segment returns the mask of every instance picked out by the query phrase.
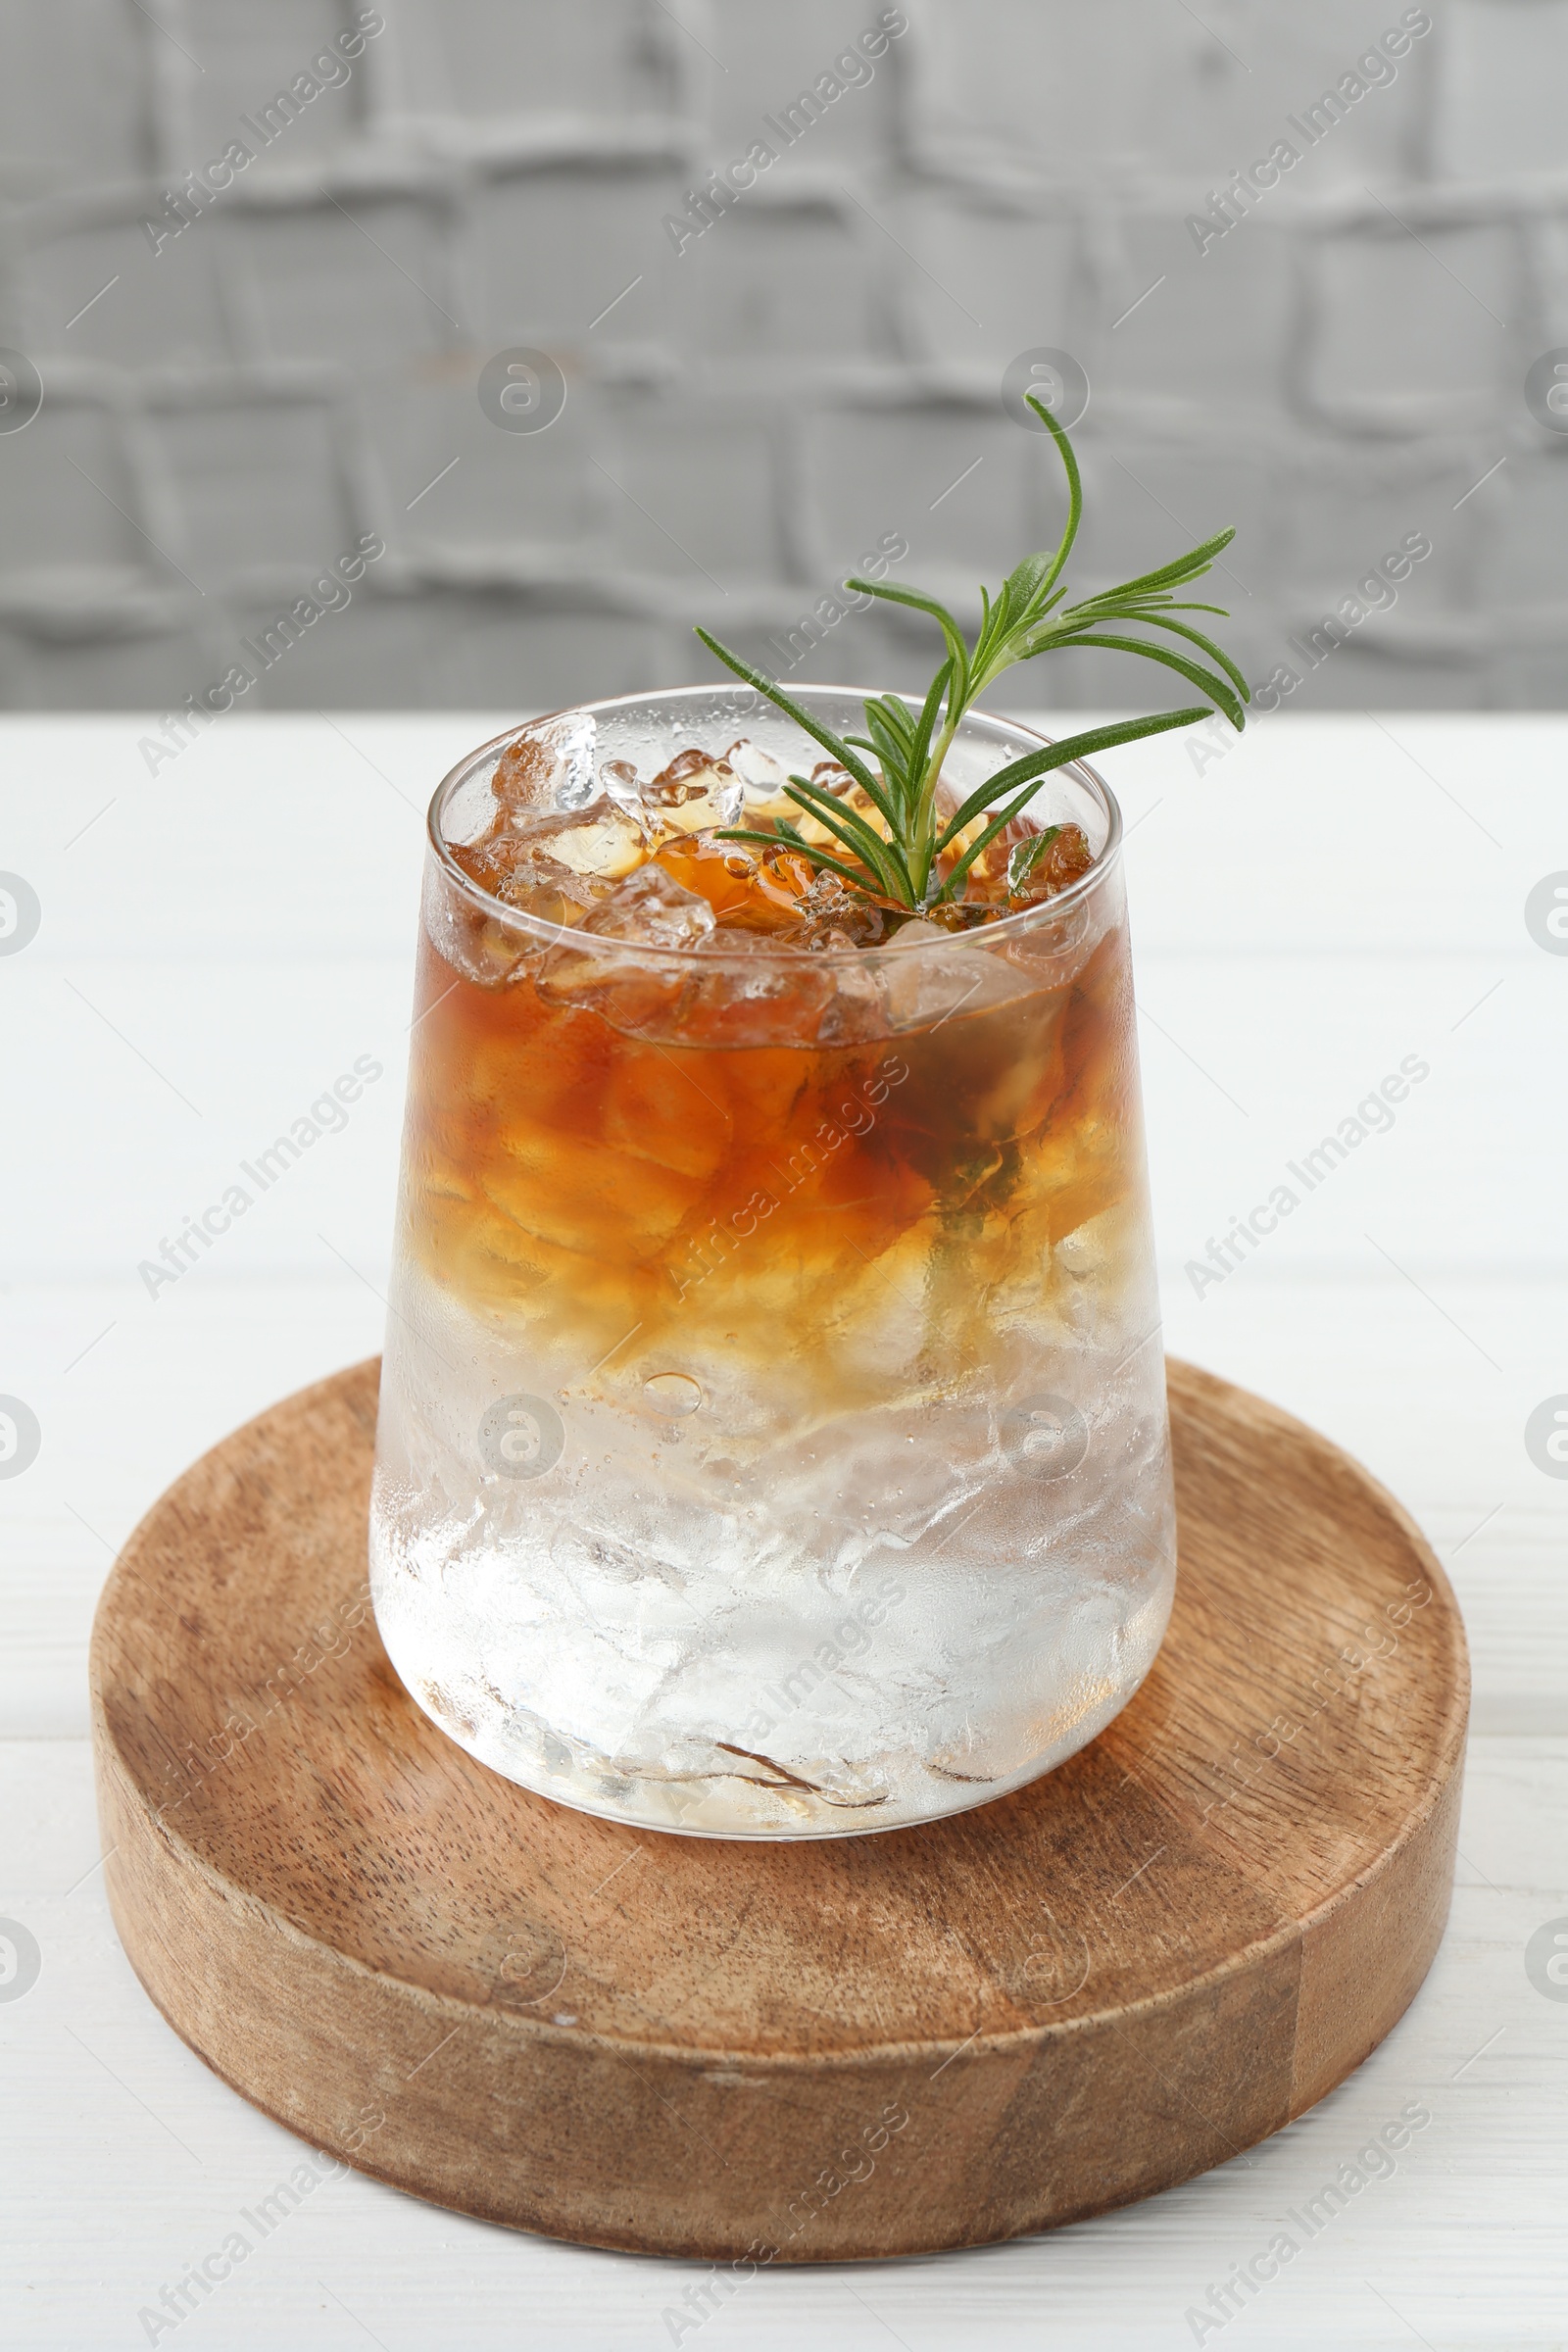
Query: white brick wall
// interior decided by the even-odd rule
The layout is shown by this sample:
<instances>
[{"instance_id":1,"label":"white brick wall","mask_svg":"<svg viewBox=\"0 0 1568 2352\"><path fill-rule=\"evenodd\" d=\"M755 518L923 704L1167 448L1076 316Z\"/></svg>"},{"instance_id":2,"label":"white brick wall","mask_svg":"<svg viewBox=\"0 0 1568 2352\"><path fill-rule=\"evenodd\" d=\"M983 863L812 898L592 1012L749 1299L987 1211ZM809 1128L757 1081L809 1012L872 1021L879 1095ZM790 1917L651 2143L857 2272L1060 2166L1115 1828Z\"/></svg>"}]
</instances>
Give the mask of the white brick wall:
<instances>
[{"instance_id":1,"label":"white brick wall","mask_svg":"<svg viewBox=\"0 0 1568 2352\"><path fill-rule=\"evenodd\" d=\"M739 154L880 12L846 0L383 0L385 29L194 222L156 253L139 223L354 21L355 0L0 0L0 339L40 370L45 405L25 430L0 433L0 702L14 707L169 704L213 679L363 531L381 532L389 553L253 690L253 706L541 704L704 674L688 626L700 619L758 655L885 531L911 543L900 575L968 597L1060 520L1053 457L1001 410L1001 371L1023 349L1062 347L1087 370L1085 588L1233 520L1230 641L1257 678L1405 532L1427 531L1434 554L1301 693L1315 705L1564 703L1568 443L1526 406L1525 370L1568 332L1568 0L1432 0L1431 28L1229 233L1201 254L1184 222L1400 21L1398 5L1153 0L906 0L910 27L726 216L678 255L661 223L702 175ZM550 352L569 384L565 413L542 435L499 430L475 396L484 362L513 345ZM882 614L846 620L808 664L826 677L923 681L930 632ZM1091 654L1039 678L1037 700L1106 703L1145 694L1144 676Z\"/></svg>"}]
</instances>

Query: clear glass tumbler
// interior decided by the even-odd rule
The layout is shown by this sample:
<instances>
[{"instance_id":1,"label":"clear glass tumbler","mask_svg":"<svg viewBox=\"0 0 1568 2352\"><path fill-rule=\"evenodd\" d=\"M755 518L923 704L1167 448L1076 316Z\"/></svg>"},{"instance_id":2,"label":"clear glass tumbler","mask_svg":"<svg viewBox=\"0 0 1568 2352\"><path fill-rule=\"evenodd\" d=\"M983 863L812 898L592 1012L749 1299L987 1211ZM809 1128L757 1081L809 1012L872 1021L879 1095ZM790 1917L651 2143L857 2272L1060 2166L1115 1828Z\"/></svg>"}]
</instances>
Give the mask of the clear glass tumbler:
<instances>
[{"instance_id":1,"label":"clear glass tumbler","mask_svg":"<svg viewBox=\"0 0 1568 2352\"><path fill-rule=\"evenodd\" d=\"M812 954L715 928L688 941L584 934L573 894L509 906L472 878L459 856L492 821L517 730L465 760L432 802L403 1168L370 1528L371 1592L385 1647L413 1697L450 1737L499 1773L571 1806L651 1829L732 1838L838 1837L912 1824L983 1803L1058 1765L1124 1706L1154 1659L1173 1598L1174 1519L1116 803L1088 767L1057 770L1038 798L1041 817L1082 826L1095 862L1054 899L975 930ZM618 808L685 749L727 760L728 791L750 805L817 750L760 696L717 687L624 698L535 724L565 870L607 889ZM1042 739L979 714L964 720L944 779L963 794ZM858 691L800 689L812 712L843 733L861 725Z\"/></svg>"}]
</instances>

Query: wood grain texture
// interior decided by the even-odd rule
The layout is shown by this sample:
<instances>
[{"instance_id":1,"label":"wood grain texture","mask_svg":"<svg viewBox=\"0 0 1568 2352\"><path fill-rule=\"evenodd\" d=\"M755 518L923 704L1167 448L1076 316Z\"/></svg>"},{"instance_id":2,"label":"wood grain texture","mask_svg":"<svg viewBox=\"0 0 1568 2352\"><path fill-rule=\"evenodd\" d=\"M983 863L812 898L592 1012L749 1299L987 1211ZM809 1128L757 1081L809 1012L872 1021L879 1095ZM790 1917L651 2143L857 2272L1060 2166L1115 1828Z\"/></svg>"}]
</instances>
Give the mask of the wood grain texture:
<instances>
[{"instance_id":1,"label":"wood grain texture","mask_svg":"<svg viewBox=\"0 0 1568 2352\"><path fill-rule=\"evenodd\" d=\"M771 1846L660 1837L570 1812L499 1780L446 1740L405 1695L378 1643L365 1590L365 1527L377 1373L371 1363L302 1392L225 1441L173 1486L131 1539L103 1596L93 1642L94 1735L109 1892L126 1953L166 2018L220 2076L289 2127L403 2189L493 2220L603 2245L759 2263L864 2258L1003 2239L1131 2201L1218 2163L1308 2107L1377 2045L1420 1985L1447 1915L1468 1688L1462 1627L1444 1574L1403 1512L1339 1449L1238 1389L1171 1365L1182 1567L1170 1635L1143 1691L1095 1743L1029 1789L950 1822L859 1839Z\"/></svg>"}]
</instances>

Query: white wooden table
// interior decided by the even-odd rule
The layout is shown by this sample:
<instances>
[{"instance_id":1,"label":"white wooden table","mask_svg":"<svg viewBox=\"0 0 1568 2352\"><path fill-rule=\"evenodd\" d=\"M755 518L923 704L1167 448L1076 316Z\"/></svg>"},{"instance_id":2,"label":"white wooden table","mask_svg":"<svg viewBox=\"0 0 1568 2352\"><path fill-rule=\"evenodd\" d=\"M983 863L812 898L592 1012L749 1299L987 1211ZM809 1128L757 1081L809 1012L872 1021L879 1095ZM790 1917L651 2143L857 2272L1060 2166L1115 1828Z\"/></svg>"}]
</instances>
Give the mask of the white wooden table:
<instances>
[{"instance_id":1,"label":"white wooden table","mask_svg":"<svg viewBox=\"0 0 1568 2352\"><path fill-rule=\"evenodd\" d=\"M0 725L0 867L28 881L43 910L36 938L0 961L6 1109L0 1388L38 1415L38 1458L0 1486L0 1912L36 1937L41 1973L19 1998L1 1984L0 2337L14 2347L202 2346L630 2352L678 2342L726 2347L1120 2347L1568 2346L1568 2002L1530 1981L1526 1943L1568 1909L1568 1490L1526 1453L1527 1416L1568 1385L1564 1203L1568 962L1526 929L1527 894L1568 863L1568 721L1499 717L1268 719L1200 778L1180 741L1138 746L1109 764L1127 810L1151 1143L1170 1348L1260 1390L1352 1448L1411 1506L1453 1572L1472 1634L1477 1691L1459 1883L1447 1941L1415 2007L1372 2061L1301 2122L1229 2166L1146 2204L1035 2241L941 2259L760 2277L700 2325L702 2268L594 2253L489 2230L347 2174L325 2180L265 2239L243 2222L304 2151L212 2077L151 2010L117 1945L97 1867L83 1673L92 1603L115 1548L169 1479L231 1426L284 1393L379 1346L424 804L450 760L511 714L230 718L149 777L131 719L11 719ZM150 1296L136 1269L363 1054L385 1065L350 1116L174 1284ZM1198 1295L1185 1268L1409 1055L1430 1065L1390 1131L1369 1136L1241 1268ZM1391 2178L1375 2179L1222 2330L1186 2316L1411 2100L1431 2112ZM175 2328L142 2315L237 2230L251 2251Z\"/></svg>"}]
</instances>

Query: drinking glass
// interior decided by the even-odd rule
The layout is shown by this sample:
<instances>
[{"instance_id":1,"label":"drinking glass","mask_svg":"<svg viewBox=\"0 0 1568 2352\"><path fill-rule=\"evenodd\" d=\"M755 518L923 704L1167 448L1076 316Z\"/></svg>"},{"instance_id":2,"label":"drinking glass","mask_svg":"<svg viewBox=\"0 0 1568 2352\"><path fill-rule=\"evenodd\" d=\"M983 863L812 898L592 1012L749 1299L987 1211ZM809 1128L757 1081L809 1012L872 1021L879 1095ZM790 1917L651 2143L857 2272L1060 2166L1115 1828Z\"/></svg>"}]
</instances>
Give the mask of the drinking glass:
<instances>
[{"instance_id":1,"label":"drinking glass","mask_svg":"<svg viewBox=\"0 0 1568 2352\"><path fill-rule=\"evenodd\" d=\"M1125 1705L1154 1659L1174 1592L1174 1519L1116 802L1084 764L1050 776L1037 814L1084 828L1095 862L1044 904L952 936L922 924L879 947L813 954L715 927L694 945L597 934L491 896L458 858L494 817L493 778L520 732L546 746L566 848L608 856L583 811L607 776L653 776L685 747L730 757L734 776L800 768L821 755L788 718L751 691L712 687L623 697L514 731L471 754L439 786L430 812L407 1119L370 1524L371 1590L382 1639L405 1687L444 1732L496 1772L565 1804L646 1829L733 1838L835 1837L903 1827L984 1803L1062 1762ZM943 773L962 795L1043 740L1016 723L967 715ZM859 690L802 688L799 700L840 734L861 727Z\"/></svg>"}]
</instances>

